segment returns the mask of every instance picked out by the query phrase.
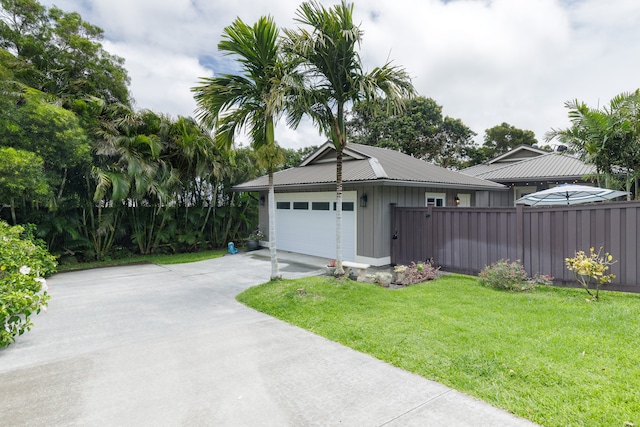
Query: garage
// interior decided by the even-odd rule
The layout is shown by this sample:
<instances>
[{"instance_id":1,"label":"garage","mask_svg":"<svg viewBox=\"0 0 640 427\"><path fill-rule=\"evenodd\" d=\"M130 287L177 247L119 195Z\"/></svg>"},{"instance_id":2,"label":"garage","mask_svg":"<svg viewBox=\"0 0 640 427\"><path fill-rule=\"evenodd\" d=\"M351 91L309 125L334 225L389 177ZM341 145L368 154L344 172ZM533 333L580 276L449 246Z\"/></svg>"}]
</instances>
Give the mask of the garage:
<instances>
[{"instance_id":1,"label":"garage","mask_svg":"<svg viewBox=\"0 0 640 427\"><path fill-rule=\"evenodd\" d=\"M275 194L276 208L276 239L277 249L317 256L332 259L336 259L336 211L335 192L301 192L299 193L279 193ZM343 232L342 236L343 250L343 260L355 261L356 251L356 191L343 192Z\"/></svg>"}]
</instances>

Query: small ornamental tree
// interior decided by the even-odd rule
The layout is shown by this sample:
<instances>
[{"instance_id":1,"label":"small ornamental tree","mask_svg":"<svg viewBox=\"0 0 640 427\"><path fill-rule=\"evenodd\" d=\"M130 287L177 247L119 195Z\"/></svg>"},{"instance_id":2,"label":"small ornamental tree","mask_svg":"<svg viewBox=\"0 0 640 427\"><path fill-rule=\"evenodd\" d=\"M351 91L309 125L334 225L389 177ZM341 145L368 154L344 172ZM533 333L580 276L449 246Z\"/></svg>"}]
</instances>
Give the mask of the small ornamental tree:
<instances>
[{"instance_id":1,"label":"small ornamental tree","mask_svg":"<svg viewBox=\"0 0 640 427\"><path fill-rule=\"evenodd\" d=\"M34 313L38 314L41 310L46 309L49 298L45 276L55 272L56 260L26 232L22 226L16 226L10 227L7 223L0 221L0 348L5 347L15 340L16 336L21 335L33 326L29 316Z\"/></svg>"},{"instance_id":2,"label":"small ornamental tree","mask_svg":"<svg viewBox=\"0 0 640 427\"><path fill-rule=\"evenodd\" d=\"M597 253L593 247L591 247L588 255L583 251L577 251L574 258L565 258L567 268L574 273L575 279L582 285L593 300L598 300L600 287L611 282L616 276L612 274L606 274L610 266L616 262L610 254L606 252L602 255L603 248L601 246ZM595 284L595 294L591 292L590 287L591 282Z\"/></svg>"}]
</instances>

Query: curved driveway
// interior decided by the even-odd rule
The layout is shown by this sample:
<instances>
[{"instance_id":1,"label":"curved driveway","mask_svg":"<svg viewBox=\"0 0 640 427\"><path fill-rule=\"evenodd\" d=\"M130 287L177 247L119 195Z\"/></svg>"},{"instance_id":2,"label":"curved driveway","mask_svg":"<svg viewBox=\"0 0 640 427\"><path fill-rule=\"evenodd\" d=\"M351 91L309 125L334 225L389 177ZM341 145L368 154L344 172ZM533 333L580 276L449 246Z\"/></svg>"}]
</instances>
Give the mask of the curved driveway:
<instances>
[{"instance_id":1,"label":"curved driveway","mask_svg":"<svg viewBox=\"0 0 640 427\"><path fill-rule=\"evenodd\" d=\"M48 312L34 317L35 328L6 349L0 350L0 423L4 426L329 426L529 426L533 424L450 389L243 306L233 299L240 291L269 279L270 261L245 253L196 263L177 265L144 265L98 269L58 274L49 280L51 299ZM286 279L317 273L316 269L287 261L284 253L280 266Z\"/></svg>"}]
</instances>

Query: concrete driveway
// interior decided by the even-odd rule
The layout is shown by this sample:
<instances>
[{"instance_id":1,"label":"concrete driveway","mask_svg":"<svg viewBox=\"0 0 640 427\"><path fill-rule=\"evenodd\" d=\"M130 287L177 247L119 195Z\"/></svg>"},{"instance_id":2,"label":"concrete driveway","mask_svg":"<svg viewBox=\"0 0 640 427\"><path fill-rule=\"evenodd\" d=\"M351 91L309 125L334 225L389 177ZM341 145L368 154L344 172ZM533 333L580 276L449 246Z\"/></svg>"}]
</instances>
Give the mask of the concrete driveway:
<instances>
[{"instance_id":1,"label":"concrete driveway","mask_svg":"<svg viewBox=\"0 0 640 427\"><path fill-rule=\"evenodd\" d=\"M49 279L51 298L48 312L34 317L35 328L0 353L0 425L7 426L334 426L529 426L533 424L441 385L404 371L243 306L233 299L240 291L269 279L270 261L247 253L197 263L165 266L143 265L61 273ZM283 255L280 265L284 277L293 278L316 273L319 265L304 268L295 254Z\"/></svg>"}]
</instances>

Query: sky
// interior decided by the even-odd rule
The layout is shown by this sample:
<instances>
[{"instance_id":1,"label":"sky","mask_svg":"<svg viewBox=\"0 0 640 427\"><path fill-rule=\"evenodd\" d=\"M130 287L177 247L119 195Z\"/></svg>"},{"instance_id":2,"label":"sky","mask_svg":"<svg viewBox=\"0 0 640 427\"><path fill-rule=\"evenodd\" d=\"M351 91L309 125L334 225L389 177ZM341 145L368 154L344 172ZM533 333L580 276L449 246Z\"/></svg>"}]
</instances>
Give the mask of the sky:
<instances>
[{"instance_id":1,"label":"sky","mask_svg":"<svg viewBox=\"0 0 640 427\"><path fill-rule=\"evenodd\" d=\"M485 130L505 122L515 127L534 131L539 142L544 143L544 134L553 128L567 128L570 124L564 102L577 99L592 107L604 107L615 95L640 89L640 1L630 0L355 0L354 18L364 32L360 53L366 72L389 61L406 69L419 95L432 98L443 108L443 114L460 120L477 134L476 143L482 143ZM130 88L138 109L150 109L175 116L193 116L196 105L190 90L200 79L235 71L233 59L220 55L216 48L223 30L238 17L251 25L262 15L272 15L280 28L296 28L295 16L300 0L40 0L42 4L80 13L85 20L104 29L103 44L106 50L123 58L131 80ZM323 143L326 139L307 121L293 131L281 120L276 129L276 139L281 146L295 149ZM320 1L328 7L336 1Z\"/></svg>"}]
</instances>

